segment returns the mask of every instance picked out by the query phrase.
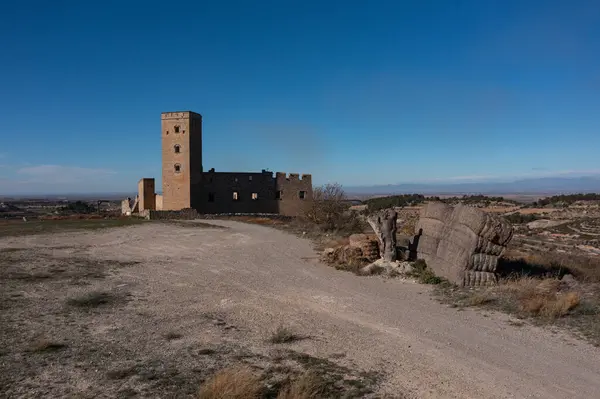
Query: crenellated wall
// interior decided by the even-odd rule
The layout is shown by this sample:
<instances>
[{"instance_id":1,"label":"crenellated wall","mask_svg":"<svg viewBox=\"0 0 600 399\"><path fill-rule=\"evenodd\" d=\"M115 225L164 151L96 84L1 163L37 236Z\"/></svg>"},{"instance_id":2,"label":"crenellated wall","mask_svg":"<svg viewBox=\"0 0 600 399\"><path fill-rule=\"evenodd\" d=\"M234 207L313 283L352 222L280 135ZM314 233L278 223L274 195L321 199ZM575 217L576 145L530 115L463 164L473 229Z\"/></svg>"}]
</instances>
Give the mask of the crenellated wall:
<instances>
[{"instance_id":1,"label":"crenellated wall","mask_svg":"<svg viewBox=\"0 0 600 399\"><path fill-rule=\"evenodd\" d=\"M310 207L313 198L312 177L310 174L301 175L294 173L287 174L282 172L278 172L275 179L278 202L278 213L285 215L296 216L301 215Z\"/></svg>"},{"instance_id":2,"label":"crenellated wall","mask_svg":"<svg viewBox=\"0 0 600 399\"><path fill-rule=\"evenodd\" d=\"M154 179L142 178L138 185L140 211L153 210L178 210L192 208L203 214L240 213L259 213L295 216L302 215L310 205L313 197L312 178L311 174L303 174L277 172L274 177L272 172L264 170L260 172L215 172L213 168L207 172L203 172L202 159L202 115L189 111L181 112L165 112L161 114L162 168L162 196L155 194ZM123 212L128 212L124 205Z\"/></svg>"}]
</instances>

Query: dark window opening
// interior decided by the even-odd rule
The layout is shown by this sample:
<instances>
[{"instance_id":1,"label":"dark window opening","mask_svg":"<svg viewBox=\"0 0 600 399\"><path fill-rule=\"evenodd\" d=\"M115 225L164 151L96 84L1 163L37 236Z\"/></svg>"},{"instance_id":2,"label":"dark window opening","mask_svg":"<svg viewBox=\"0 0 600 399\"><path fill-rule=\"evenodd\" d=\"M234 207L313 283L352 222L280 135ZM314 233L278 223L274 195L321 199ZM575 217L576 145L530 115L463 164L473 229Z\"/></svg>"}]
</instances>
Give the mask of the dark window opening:
<instances>
[{"instance_id":1,"label":"dark window opening","mask_svg":"<svg viewBox=\"0 0 600 399\"><path fill-rule=\"evenodd\" d=\"M283 192L281 191L277 191L276 194L276 199L281 200L282 198L282 194Z\"/></svg>"},{"instance_id":2,"label":"dark window opening","mask_svg":"<svg viewBox=\"0 0 600 399\"><path fill-rule=\"evenodd\" d=\"M208 202L215 202L215 193L209 192L208 195Z\"/></svg>"},{"instance_id":3,"label":"dark window opening","mask_svg":"<svg viewBox=\"0 0 600 399\"><path fill-rule=\"evenodd\" d=\"M168 129L166 132L166 135L170 134L169 133Z\"/></svg>"},{"instance_id":4,"label":"dark window opening","mask_svg":"<svg viewBox=\"0 0 600 399\"><path fill-rule=\"evenodd\" d=\"M179 133L180 129L180 128L179 126L175 126L174 128L174 132L177 133Z\"/></svg>"},{"instance_id":5,"label":"dark window opening","mask_svg":"<svg viewBox=\"0 0 600 399\"><path fill-rule=\"evenodd\" d=\"M174 148L174 152L176 153L180 153L180 145L175 145Z\"/></svg>"},{"instance_id":6,"label":"dark window opening","mask_svg":"<svg viewBox=\"0 0 600 399\"><path fill-rule=\"evenodd\" d=\"M301 199L305 199L306 193L306 191L299 191L299 198Z\"/></svg>"},{"instance_id":7,"label":"dark window opening","mask_svg":"<svg viewBox=\"0 0 600 399\"><path fill-rule=\"evenodd\" d=\"M253 200L257 200L258 198L258 193L252 193L251 195L251 199Z\"/></svg>"},{"instance_id":8,"label":"dark window opening","mask_svg":"<svg viewBox=\"0 0 600 399\"><path fill-rule=\"evenodd\" d=\"M174 170L177 174L178 173L181 171L181 165L179 164L175 164L174 166Z\"/></svg>"},{"instance_id":9,"label":"dark window opening","mask_svg":"<svg viewBox=\"0 0 600 399\"><path fill-rule=\"evenodd\" d=\"M233 195L233 199L234 201L238 201L239 200L239 196L237 191L236 193L234 190Z\"/></svg>"}]
</instances>

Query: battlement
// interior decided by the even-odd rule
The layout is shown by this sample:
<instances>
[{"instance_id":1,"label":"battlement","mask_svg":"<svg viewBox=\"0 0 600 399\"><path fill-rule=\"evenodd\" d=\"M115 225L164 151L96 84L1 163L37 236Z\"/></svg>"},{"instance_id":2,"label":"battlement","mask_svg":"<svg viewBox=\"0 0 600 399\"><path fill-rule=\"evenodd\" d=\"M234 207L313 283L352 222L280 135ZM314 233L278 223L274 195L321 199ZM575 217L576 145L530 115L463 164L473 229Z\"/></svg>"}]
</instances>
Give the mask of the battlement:
<instances>
[{"instance_id":1,"label":"battlement","mask_svg":"<svg viewBox=\"0 0 600 399\"><path fill-rule=\"evenodd\" d=\"M191 111L176 111L174 112L165 112L161 113L161 120L174 119L197 118L202 118L202 115L199 114Z\"/></svg>"},{"instance_id":2,"label":"battlement","mask_svg":"<svg viewBox=\"0 0 600 399\"><path fill-rule=\"evenodd\" d=\"M281 183L283 183L286 181L292 182L293 181L300 181L305 182L310 184L312 180L312 178L311 174L303 174L301 175L297 173L291 173L287 174L286 172L276 172L276 180Z\"/></svg>"},{"instance_id":3,"label":"battlement","mask_svg":"<svg viewBox=\"0 0 600 399\"><path fill-rule=\"evenodd\" d=\"M313 201L312 175L308 174L273 172L267 169L255 172L217 172L213 167L205 172L202 160L202 115L188 110L161 112L162 176L162 195L156 195L154 178L143 178L138 183L138 201L134 207L129 201L123 201L123 213L132 213L136 206L139 212L146 212L151 217L176 217L174 213L157 213L157 211L177 211L183 209L195 209L199 212L208 214L231 213L260 213L296 216L303 214Z\"/></svg>"}]
</instances>

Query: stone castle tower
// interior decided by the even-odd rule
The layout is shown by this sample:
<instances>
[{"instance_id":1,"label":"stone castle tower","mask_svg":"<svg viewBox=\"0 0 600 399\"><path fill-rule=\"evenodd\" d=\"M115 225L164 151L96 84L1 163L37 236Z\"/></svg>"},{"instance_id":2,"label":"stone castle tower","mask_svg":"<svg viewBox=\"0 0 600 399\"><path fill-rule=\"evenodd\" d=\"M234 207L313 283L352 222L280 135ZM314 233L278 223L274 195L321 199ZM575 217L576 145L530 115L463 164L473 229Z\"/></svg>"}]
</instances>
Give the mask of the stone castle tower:
<instances>
[{"instance_id":1,"label":"stone castle tower","mask_svg":"<svg viewBox=\"0 0 600 399\"><path fill-rule=\"evenodd\" d=\"M193 188L201 183L203 170L202 161L202 115L187 110L184 112L166 112L161 114L162 158L163 210L177 210L192 207Z\"/></svg>"}]
</instances>

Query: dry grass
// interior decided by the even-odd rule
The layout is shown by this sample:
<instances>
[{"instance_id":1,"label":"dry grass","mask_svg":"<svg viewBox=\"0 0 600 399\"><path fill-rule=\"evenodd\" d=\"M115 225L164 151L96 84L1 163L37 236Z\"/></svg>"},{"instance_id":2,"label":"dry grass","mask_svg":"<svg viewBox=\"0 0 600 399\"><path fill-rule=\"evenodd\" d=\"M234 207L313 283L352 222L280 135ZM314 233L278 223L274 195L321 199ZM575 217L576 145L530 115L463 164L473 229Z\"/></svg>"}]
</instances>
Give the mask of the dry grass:
<instances>
[{"instance_id":1,"label":"dry grass","mask_svg":"<svg viewBox=\"0 0 600 399\"><path fill-rule=\"evenodd\" d=\"M264 389L260 377L255 374L247 367L234 367L222 370L205 382L200 389L198 396L199 399L256 399L260 398Z\"/></svg>"},{"instance_id":2,"label":"dry grass","mask_svg":"<svg viewBox=\"0 0 600 399\"><path fill-rule=\"evenodd\" d=\"M45 339L40 339L33 341L28 350L28 351L37 353L50 352L56 351L62 349L66 347L66 344L61 342L57 342Z\"/></svg>"},{"instance_id":3,"label":"dry grass","mask_svg":"<svg viewBox=\"0 0 600 399\"><path fill-rule=\"evenodd\" d=\"M495 287L461 288L445 283L437 286L434 292L438 300L456 308L477 307L504 312L540 325L553 325L565 328L580 335L588 340L593 344L600 346L600 323L597 322L600 315L600 284L580 284L574 285L563 282L556 278L515 277L515 278L501 280L501 284ZM517 326L523 326L522 322L510 323Z\"/></svg>"},{"instance_id":4,"label":"dry grass","mask_svg":"<svg viewBox=\"0 0 600 399\"><path fill-rule=\"evenodd\" d=\"M303 337L295 333L289 328L283 326L279 326L269 339L269 342L276 344L290 343L296 341L303 339Z\"/></svg>"},{"instance_id":5,"label":"dry grass","mask_svg":"<svg viewBox=\"0 0 600 399\"><path fill-rule=\"evenodd\" d=\"M289 385L279 392L277 399L315 399L323 397L326 389L324 380L320 378L318 374L313 371L308 371L289 384Z\"/></svg>"},{"instance_id":6,"label":"dry grass","mask_svg":"<svg viewBox=\"0 0 600 399\"><path fill-rule=\"evenodd\" d=\"M500 261L499 267L499 271L502 275L511 277L520 276L561 277L565 274L572 274L578 281L586 283L600 283L600 258L581 255L563 253L551 252L529 254L521 253L513 250L507 252Z\"/></svg>"},{"instance_id":7,"label":"dry grass","mask_svg":"<svg viewBox=\"0 0 600 399\"><path fill-rule=\"evenodd\" d=\"M121 298L120 296L113 294L109 292L98 291L94 291L67 300L67 304L71 306L82 308L92 308L111 304L119 301Z\"/></svg>"},{"instance_id":8,"label":"dry grass","mask_svg":"<svg viewBox=\"0 0 600 399\"><path fill-rule=\"evenodd\" d=\"M576 292L571 291L567 292L559 292L561 284L559 280L553 279L540 280L531 278L524 278L510 282L503 288L511 293L516 297L520 311L527 315L539 317L552 320L566 316L571 311L578 306L581 300L580 295Z\"/></svg>"},{"instance_id":9,"label":"dry grass","mask_svg":"<svg viewBox=\"0 0 600 399\"><path fill-rule=\"evenodd\" d=\"M182 338L183 335L179 333L171 331L165 334L164 335L165 339L169 340L169 341L178 339Z\"/></svg>"},{"instance_id":10,"label":"dry grass","mask_svg":"<svg viewBox=\"0 0 600 399\"><path fill-rule=\"evenodd\" d=\"M477 306L482 306L488 304L489 304L494 301L494 298L487 292L480 292L482 293L477 293L472 296L468 299L468 306L476 307Z\"/></svg>"}]
</instances>

